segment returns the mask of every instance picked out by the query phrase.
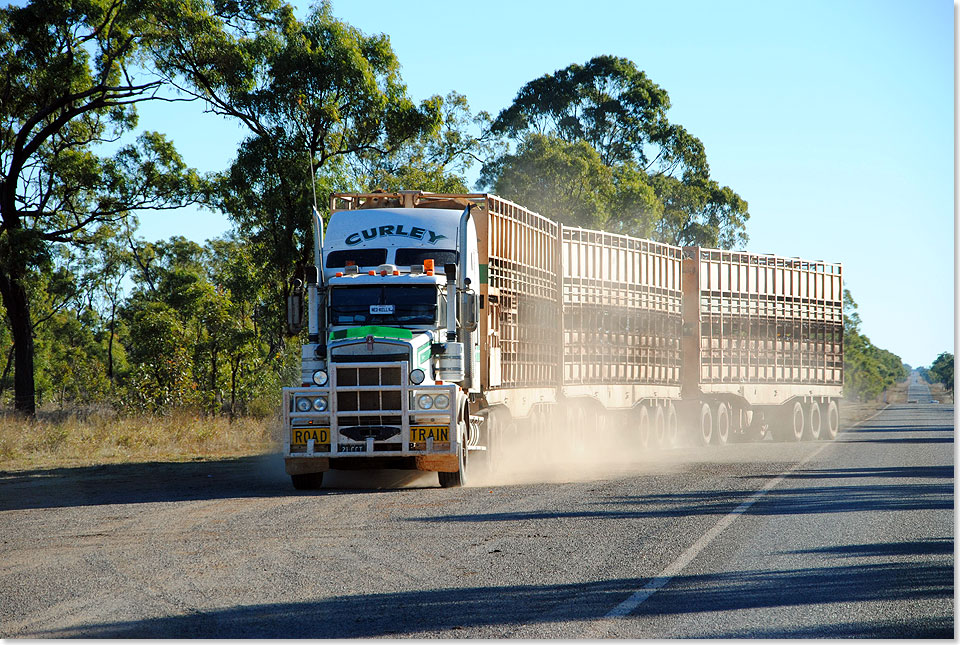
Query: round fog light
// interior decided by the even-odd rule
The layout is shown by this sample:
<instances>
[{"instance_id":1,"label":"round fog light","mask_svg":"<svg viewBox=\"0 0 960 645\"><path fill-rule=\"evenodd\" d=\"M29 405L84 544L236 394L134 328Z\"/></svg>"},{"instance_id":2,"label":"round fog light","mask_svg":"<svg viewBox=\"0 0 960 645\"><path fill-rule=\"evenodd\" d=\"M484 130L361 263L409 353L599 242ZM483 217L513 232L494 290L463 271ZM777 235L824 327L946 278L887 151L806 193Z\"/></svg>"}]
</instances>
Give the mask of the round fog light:
<instances>
[{"instance_id":1,"label":"round fog light","mask_svg":"<svg viewBox=\"0 0 960 645\"><path fill-rule=\"evenodd\" d=\"M425 374L424 371L418 368L411 371L409 376L410 382L416 385L422 384L425 378Z\"/></svg>"},{"instance_id":2,"label":"round fog light","mask_svg":"<svg viewBox=\"0 0 960 645\"><path fill-rule=\"evenodd\" d=\"M296 401L296 407L298 411L302 412L306 412L310 411L312 405L310 400L306 398L298 398Z\"/></svg>"},{"instance_id":3,"label":"round fog light","mask_svg":"<svg viewBox=\"0 0 960 645\"><path fill-rule=\"evenodd\" d=\"M435 397L434 402L436 409L448 409L450 401L447 395L440 394Z\"/></svg>"},{"instance_id":4,"label":"round fog light","mask_svg":"<svg viewBox=\"0 0 960 645\"><path fill-rule=\"evenodd\" d=\"M326 397L318 397L313 400L313 406L314 410L321 412L326 411L328 404Z\"/></svg>"},{"instance_id":5,"label":"round fog light","mask_svg":"<svg viewBox=\"0 0 960 645\"><path fill-rule=\"evenodd\" d=\"M417 399L417 404L418 408L424 410L430 410L433 406L433 398L427 394L422 394Z\"/></svg>"},{"instance_id":6,"label":"round fog light","mask_svg":"<svg viewBox=\"0 0 960 645\"><path fill-rule=\"evenodd\" d=\"M328 376L326 371L322 370L317 370L319 371L314 372L312 377L314 382L318 386L323 386L327 384L328 380Z\"/></svg>"}]
</instances>

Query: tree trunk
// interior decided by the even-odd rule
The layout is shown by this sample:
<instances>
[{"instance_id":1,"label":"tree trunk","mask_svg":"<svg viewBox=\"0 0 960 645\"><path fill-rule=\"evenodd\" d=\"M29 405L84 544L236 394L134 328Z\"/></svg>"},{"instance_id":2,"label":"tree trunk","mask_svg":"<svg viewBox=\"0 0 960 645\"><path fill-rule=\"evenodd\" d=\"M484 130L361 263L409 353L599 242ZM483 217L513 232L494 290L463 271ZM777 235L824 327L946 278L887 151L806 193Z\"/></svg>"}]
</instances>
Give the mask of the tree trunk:
<instances>
[{"instance_id":1,"label":"tree trunk","mask_svg":"<svg viewBox=\"0 0 960 645\"><path fill-rule=\"evenodd\" d=\"M110 331L108 345L108 359L107 374L109 378L111 386L111 392L114 392L114 373L113 346L115 334L116 302L115 297L111 303L111 317L109 327Z\"/></svg>"},{"instance_id":2,"label":"tree trunk","mask_svg":"<svg viewBox=\"0 0 960 645\"><path fill-rule=\"evenodd\" d=\"M14 344L14 379L15 411L34 417L36 410L34 372L34 344L28 298L23 283L23 276L18 270L4 272L0 271L0 296L6 309Z\"/></svg>"}]
</instances>

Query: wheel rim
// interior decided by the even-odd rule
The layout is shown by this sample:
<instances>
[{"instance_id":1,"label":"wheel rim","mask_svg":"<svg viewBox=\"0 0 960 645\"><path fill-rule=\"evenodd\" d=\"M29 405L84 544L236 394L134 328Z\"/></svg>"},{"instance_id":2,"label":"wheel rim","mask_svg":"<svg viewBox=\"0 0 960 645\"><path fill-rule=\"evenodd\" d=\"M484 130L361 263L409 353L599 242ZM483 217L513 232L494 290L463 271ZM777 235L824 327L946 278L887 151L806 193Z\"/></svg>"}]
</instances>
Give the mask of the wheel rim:
<instances>
[{"instance_id":1,"label":"wheel rim","mask_svg":"<svg viewBox=\"0 0 960 645\"><path fill-rule=\"evenodd\" d=\"M810 405L810 410L809 417L810 415L809 427L811 440L817 440L820 438L821 430L821 416L819 404L814 403Z\"/></svg>"},{"instance_id":2,"label":"wheel rim","mask_svg":"<svg viewBox=\"0 0 960 645\"><path fill-rule=\"evenodd\" d=\"M839 425L839 411L837 405L834 401L830 401L827 410L827 424L826 429L830 439L834 439L838 433Z\"/></svg>"},{"instance_id":3,"label":"wheel rim","mask_svg":"<svg viewBox=\"0 0 960 645\"><path fill-rule=\"evenodd\" d=\"M653 429L654 431L655 442L657 446L663 446L665 442L665 417L663 408L658 406L655 410L654 415Z\"/></svg>"},{"instance_id":4,"label":"wheel rim","mask_svg":"<svg viewBox=\"0 0 960 645\"><path fill-rule=\"evenodd\" d=\"M650 424L649 414L645 406L640 408L639 429L639 439L641 447L645 448L649 446Z\"/></svg>"},{"instance_id":5,"label":"wheel rim","mask_svg":"<svg viewBox=\"0 0 960 645\"><path fill-rule=\"evenodd\" d=\"M672 404L667 408L667 413L665 431L665 437L666 447L672 447L676 445L678 432L678 420L675 408Z\"/></svg>"},{"instance_id":6,"label":"wheel rim","mask_svg":"<svg viewBox=\"0 0 960 645\"><path fill-rule=\"evenodd\" d=\"M708 405L704 404L701 409L700 422L700 437L702 444L706 445L710 443L712 437L713 431L712 414Z\"/></svg>"},{"instance_id":7,"label":"wheel rim","mask_svg":"<svg viewBox=\"0 0 960 645\"><path fill-rule=\"evenodd\" d=\"M724 403L720 403L717 408L717 418L716 431L713 438L717 444L726 444L729 438L730 420L729 414L726 406Z\"/></svg>"},{"instance_id":8,"label":"wheel rim","mask_svg":"<svg viewBox=\"0 0 960 645\"><path fill-rule=\"evenodd\" d=\"M793 408L792 421L792 438L795 440L799 440L802 438L804 426L804 418L802 406L798 403L796 403Z\"/></svg>"}]
</instances>

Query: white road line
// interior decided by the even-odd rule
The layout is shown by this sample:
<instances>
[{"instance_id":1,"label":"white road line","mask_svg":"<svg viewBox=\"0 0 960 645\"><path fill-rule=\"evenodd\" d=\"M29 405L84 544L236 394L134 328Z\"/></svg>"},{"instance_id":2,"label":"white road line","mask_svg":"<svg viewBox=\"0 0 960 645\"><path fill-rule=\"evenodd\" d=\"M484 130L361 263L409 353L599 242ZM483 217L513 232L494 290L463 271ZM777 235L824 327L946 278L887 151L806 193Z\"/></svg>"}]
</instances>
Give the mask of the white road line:
<instances>
[{"instance_id":1,"label":"white road line","mask_svg":"<svg viewBox=\"0 0 960 645\"><path fill-rule=\"evenodd\" d=\"M676 576L724 530L757 501L784 480L786 476L803 466L833 443L827 442L796 464L773 479L719 521L659 574L646 585L610 611L604 618L621 618L628 615L635 610L658 590L667 584ZM888 405L870 417L859 422L850 428L854 428L876 417L885 410Z\"/></svg>"}]
</instances>

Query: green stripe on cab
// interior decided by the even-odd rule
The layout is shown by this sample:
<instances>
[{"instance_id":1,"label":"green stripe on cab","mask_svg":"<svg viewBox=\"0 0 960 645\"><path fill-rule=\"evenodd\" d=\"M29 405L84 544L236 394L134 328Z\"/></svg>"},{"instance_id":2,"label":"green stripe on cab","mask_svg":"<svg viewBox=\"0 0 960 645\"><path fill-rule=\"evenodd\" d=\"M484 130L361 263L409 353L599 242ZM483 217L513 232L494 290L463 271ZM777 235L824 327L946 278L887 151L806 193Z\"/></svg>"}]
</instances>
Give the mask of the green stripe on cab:
<instances>
[{"instance_id":1,"label":"green stripe on cab","mask_svg":"<svg viewBox=\"0 0 960 645\"><path fill-rule=\"evenodd\" d=\"M409 340L413 338L412 332L406 329L377 326L363 326L359 327L331 332L328 339L332 341L354 338L364 338L368 336Z\"/></svg>"}]
</instances>

